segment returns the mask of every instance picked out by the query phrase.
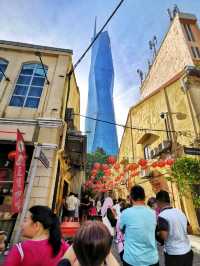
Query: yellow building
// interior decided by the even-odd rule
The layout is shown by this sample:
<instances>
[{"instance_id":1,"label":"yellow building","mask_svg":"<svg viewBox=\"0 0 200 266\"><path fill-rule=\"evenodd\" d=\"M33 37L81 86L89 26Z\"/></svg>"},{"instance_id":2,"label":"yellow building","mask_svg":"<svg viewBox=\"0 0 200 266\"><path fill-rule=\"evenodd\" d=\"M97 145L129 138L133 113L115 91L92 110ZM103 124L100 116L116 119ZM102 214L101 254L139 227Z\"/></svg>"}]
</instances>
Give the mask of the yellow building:
<instances>
[{"instance_id":1,"label":"yellow building","mask_svg":"<svg viewBox=\"0 0 200 266\"><path fill-rule=\"evenodd\" d=\"M147 75L141 86L141 100L130 109L127 118L126 126L131 128L125 128L120 147L119 155L119 159L128 158L130 162L135 161L141 158L151 159L175 157L184 155L184 146L189 147L199 147L200 141L200 68L200 31L197 24L197 18L193 15L178 12L173 19L166 35ZM172 196L174 205L183 208L196 233L199 229L196 212L194 208L191 198L184 198L182 203L180 201L176 186L168 183L169 189ZM154 194L153 188L149 182L143 183L148 198ZM135 182L139 183L142 181L139 177ZM145 130L138 130L132 128L139 128ZM200 216L198 218L200 223Z\"/></svg>"},{"instance_id":2,"label":"yellow building","mask_svg":"<svg viewBox=\"0 0 200 266\"><path fill-rule=\"evenodd\" d=\"M27 156L26 178L35 164L37 164L36 170L34 176L34 181L30 197L30 205L40 204L47 205L59 211L62 199L70 189L78 194L83 177L85 146L85 137L81 135L80 128L80 117L72 113L80 114L80 95L74 73L69 77L68 73L72 70L72 50L58 48L6 41L0 41L0 148L1 152L0 159L0 171L1 180L0 184L1 192L5 194L7 198L5 207L5 201L0 207L0 216L1 220L10 218L9 208L10 200L12 193L12 176L13 162L8 159L8 154L15 149L17 128L22 133L25 141ZM33 155L38 143L42 145L42 151L49 161L49 166L47 169L39 160L35 160ZM3 178L10 182L4 182Z\"/></svg>"}]
</instances>

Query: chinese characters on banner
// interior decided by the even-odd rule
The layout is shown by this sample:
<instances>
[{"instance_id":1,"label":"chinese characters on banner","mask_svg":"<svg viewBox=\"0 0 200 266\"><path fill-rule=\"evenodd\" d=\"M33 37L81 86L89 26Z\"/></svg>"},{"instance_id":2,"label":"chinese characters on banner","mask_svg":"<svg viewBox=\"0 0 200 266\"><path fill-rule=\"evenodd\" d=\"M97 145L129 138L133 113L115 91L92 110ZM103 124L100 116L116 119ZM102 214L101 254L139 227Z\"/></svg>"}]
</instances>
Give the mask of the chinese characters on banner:
<instances>
[{"instance_id":1,"label":"chinese characters on banner","mask_svg":"<svg viewBox=\"0 0 200 266\"><path fill-rule=\"evenodd\" d=\"M14 166L13 185L12 207L12 213L18 213L21 211L23 203L24 180L25 179L26 159L26 155L25 146L24 142L23 137L19 130L17 130L16 150L16 153Z\"/></svg>"}]
</instances>

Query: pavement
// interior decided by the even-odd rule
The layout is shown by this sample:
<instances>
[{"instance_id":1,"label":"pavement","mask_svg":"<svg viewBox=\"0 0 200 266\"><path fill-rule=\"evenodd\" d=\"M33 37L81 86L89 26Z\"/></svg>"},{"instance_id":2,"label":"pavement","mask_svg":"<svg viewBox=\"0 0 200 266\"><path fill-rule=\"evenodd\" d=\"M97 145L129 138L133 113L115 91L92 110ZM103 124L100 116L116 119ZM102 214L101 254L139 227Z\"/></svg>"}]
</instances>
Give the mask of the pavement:
<instances>
[{"instance_id":1,"label":"pavement","mask_svg":"<svg viewBox=\"0 0 200 266\"><path fill-rule=\"evenodd\" d=\"M199 236L189 235L189 237L193 251L194 251L194 255L193 266L200 266L200 238ZM113 243L112 250L112 251L114 255L117 259L121 266L122 266L122 264L120 258L118 254L116 245L114 244ZM163 251L161 247L159 247L159 253L160 261L159 259L160 265L160 266L164 266L164 260Z\"/></svg>"},{"instance_id":2,"label":"pavement","mask_svg":"<svg viewBox=\"0 0 200 266\"><path fill-rule=\"evenodd\" d=\"M189 236L190 242L193 250L195 253L200 254L200 236L190 235Z\"/></svg>"}]
</instances>

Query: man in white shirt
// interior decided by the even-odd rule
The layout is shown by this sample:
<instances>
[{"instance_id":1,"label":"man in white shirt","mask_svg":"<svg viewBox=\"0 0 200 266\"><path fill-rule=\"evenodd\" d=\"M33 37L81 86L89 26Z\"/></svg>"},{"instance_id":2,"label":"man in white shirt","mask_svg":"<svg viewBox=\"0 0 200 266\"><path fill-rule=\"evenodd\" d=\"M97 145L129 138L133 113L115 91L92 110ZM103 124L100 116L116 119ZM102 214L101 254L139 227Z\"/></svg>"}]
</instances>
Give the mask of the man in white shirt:
<instances>
[{"instance_id":1,"label":"man in white shirt","mask_svg":"<svg viewBox=\"0 0 200 266\"><path fill-rule=\"evenodd\" d=\"M188 222L186 217L182 211L177 209L170 206L170 200L169 193L166 191L162 190L156 194L156 198L158 206L161 209L158 218L158 224L157 233L159 237L164 241L165 265L168 266L192 266L193 260L193 254L187 233L191 233L191 229Z\"/></svg>"},{"instance_id":2,"label":"man in white shirt","mask_svg":"<svg viewBox=\"0 0 200 266\"><path fill-rule=\"evenodd\" d=\"M78 200L77 199L71 191L70 193L66 200L67 210L68 221L72 221L74 220L75 212L76 208L78 204Z\"/></svg>"}]
</instances>

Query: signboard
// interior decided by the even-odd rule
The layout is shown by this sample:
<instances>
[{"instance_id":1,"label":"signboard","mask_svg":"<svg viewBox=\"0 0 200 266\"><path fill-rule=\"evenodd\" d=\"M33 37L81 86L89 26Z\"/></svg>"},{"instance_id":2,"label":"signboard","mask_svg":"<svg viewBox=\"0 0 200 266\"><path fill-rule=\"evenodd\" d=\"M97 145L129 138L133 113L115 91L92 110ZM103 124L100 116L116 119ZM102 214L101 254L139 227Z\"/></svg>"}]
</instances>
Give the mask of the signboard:
<instances>
[{"instance_id":1,"label":"signboard","mask_svg":"<svg viewBox=\"0 0 200 266\"><path fill-rule=\"evenodd\" d=\"M17 130L16 150L16 153L14 167L13 186L12 206L11 209L13 214L14 213L18 213L21 211L23 203L24 182L25 177L26 161L26 155L25 146L24 142L23 137L19 130Z\"/></svg>"},{"instance_id":2,"label":"signboard","mask_svg":"<svg viewBox=\"0 0 200 266\"><path fill-rule=\"evenodd\" d=\"M200 155L200 148L195 147L197 148L193 147L184 147L184 152L185 154L194 155Z\"/></svg>"},{"instance_id":3,"label":"signboard","mask_svg":"<svg viewBox=\"0 0 200 266\"><path fill-rule=\"evenodd\" d=\"M36 155L35 156L36 159L40 160L43 165L47 168L49 168L50 163L49 162L49 161L44 153L42 151L40 146L40 150L39 148L38 151Z\"/></svg>"}]
</instances>

